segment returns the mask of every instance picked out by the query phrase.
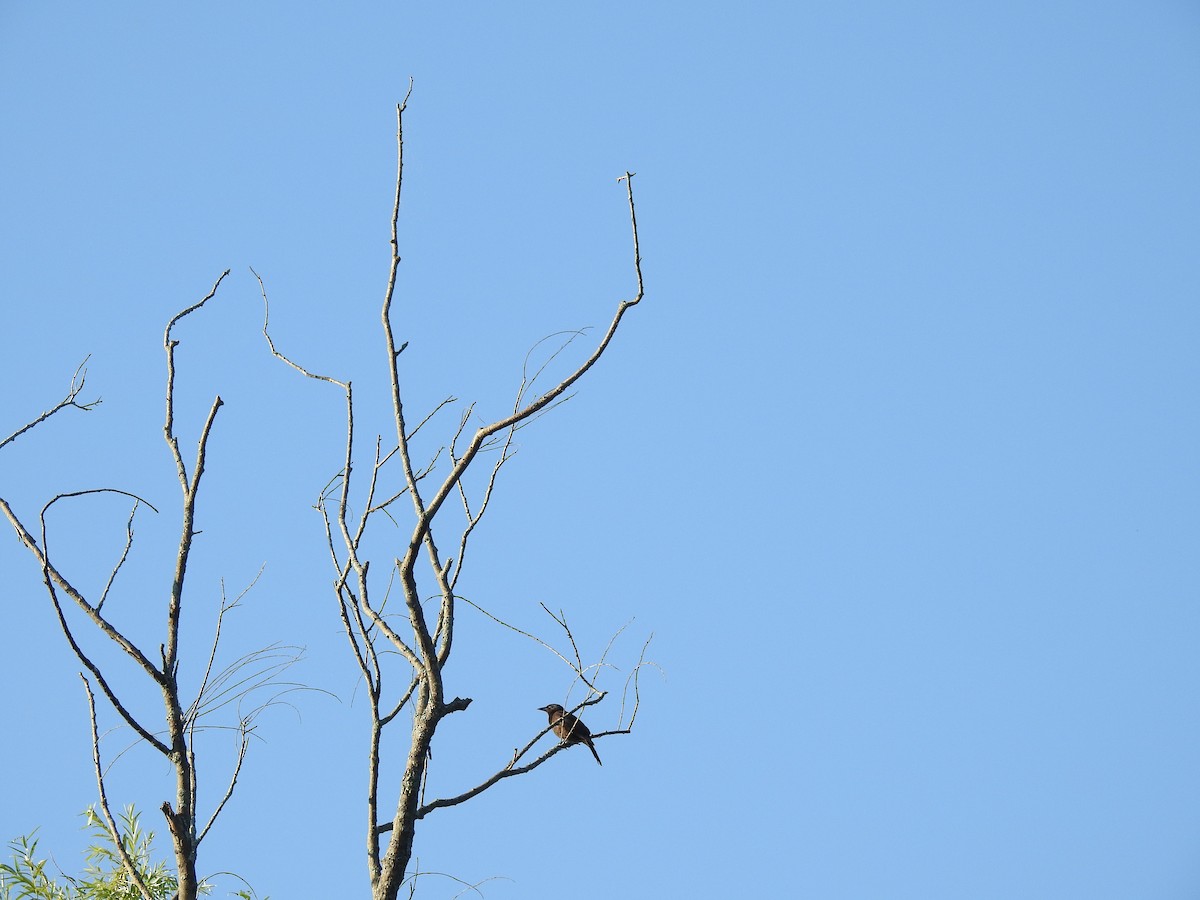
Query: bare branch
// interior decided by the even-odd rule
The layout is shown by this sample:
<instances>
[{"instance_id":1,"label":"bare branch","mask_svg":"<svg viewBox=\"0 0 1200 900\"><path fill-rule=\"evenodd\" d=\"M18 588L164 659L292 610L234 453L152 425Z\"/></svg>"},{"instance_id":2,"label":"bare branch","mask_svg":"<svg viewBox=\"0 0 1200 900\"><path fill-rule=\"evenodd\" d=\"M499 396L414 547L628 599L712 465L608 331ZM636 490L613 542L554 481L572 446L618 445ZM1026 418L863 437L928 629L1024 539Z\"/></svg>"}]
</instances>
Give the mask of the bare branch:
<instances>
[{"instance_id":1,"label":"bare branch","mask_svg":"<svg viewBox=\"0 0 1200 900\"><path fill-rule=\"evenodd\" d=\"M99 604L92 606L50 562L46 516L50 508L60 500L101 493L112 493L135 499L135 505L127 526L128 538L125 550L111 574L104 591L106 595L127 555L132 537L132 518L140 502L157 513L158 509L142 498L122 490L106 488L80 491L56 495L43 508L40 515L42 544L40 548L2 499L0 504L21 539L41 564L44 582L56 612L60 627L77 657L91 673L114 708L136 733L163 755L170 755L168 747L139 722L117 696L100 669L83 650L74 635L58 596L57 588L65 592L103 634L115 643L142 668L156 684L163 687L165 676L136 645L102 615Z\"/></svg>"},{"instance_id":2,"label":"bare branch","mask_svg":"<svg viewBox=\"0 0 1200 900\"><path fill-rule=\"evenodd\" d=\"M424 796L431 742L441 719L468 706L469 700L444 701L442 669L449 659L455 631L457 586L472 536L491 506L501 470L513 457L516 431L572 396L574 384L601 358L628 309L642 301L643 291L631 182L627 187L634 241L636 297L620 302L602 338L587 358L548 390L531 397L535 387L561 353L585 331L572 332L534 369L531 348L510 413L494 422L476 422L473 404L466 407L449 443L439 448L422 468L415 463L414 438L454 397L444 399L411 430L407 424L398 360L409 343L400 341L392 314L397 298L400 258L398 221L403 190L405 98L396 108L396 179L391 221L389 270L380 316L387 353L395 447L384 455L381 435L377 437L361 515L349 512L354 462L355 398L350 384L314 374L278 351L269 333L267 294L259 278L264 304L264 336L273 355L303 375L339 385L346 396L346 443L341 469L323 488L315 505L322 515L327 546L335 574L333 586L339 616L370 700L370 740L368 754L368 868L376 900L396 900L412 858L414 824L431 810L464 802L505 778L532 770L566 745L558 744L533 762L526 761L536 741L551 730L549 724L499 772L465 793L426 804ZM370 517L379 512L396 522L395 502L407 494L413 510L412 530L389 572L381 600L372 598L364 540ZM412 727L403 764L392 822L380 824L379 776L382 765L384 729L411 705ZM612 637L599 662L586 667L564 615L547 612L564 628L573 650L563 654L542 639L514 627L471 603L497 622L542 644L567 664L590 691L576 709L599 702L606 694L596 687L597 670L609 667L605 660L621 630ZM442 559L434 520L452 492L459 496L465 516L453 557ZM411 668L399 698L384 694L387 657L398 653ZM480 453L498 451L479 493L463 479ZM383 468L398 456L404 479L399 489L381 479ZM420 483L434 471L444 449L450 458L449 470L431 489ZM399 592L404 609L387 608L394 589ZM417 555L426 554L429 570L416 574ZM432 597L425 595L430 577L436 586ZM379 836L392 831L385 851ZM437 599L436 617L429 603Z\"/></svg>"},{"instance_id":3,"label":"bare branch","mask_svg":"<svg viewBox=\"0 0 1200 900\"><path fill-rule=\"evenodd\" d=\"M421 661L417 653L391 626L379 611L374 608L368 601L365 593L367 588L364 568L359 578L359 591L357 607L365 612L372 626L380 631L392 645L396 647L411 665L418 670L422 669Z\"/></svg>"},{"instance_id":4,"label":"bare branch","mask_svg":"<svg viewBox=\"0 0 1200 900\"><path fill-rule=\"evenodd\" d=\"M483 892L479 889L481 885L490 881L503 880L511 881L511 879L494 876L483 879L473 884L447 873L419 870L419 860L414 858L414 870L404 881L409 884L409 892L410 900L415 894L417 879L432 876L445 878L463 885L463 889L453 896L450 900L456 900L468 892L476 894L481 898L484 896Z\"/></svg>"},{"instance_id":5,"label":"bare branch","mask_svg":"<svg viewBox=\"0 0 1200 900\"><path fill-rule=\"evenodd\" d=\"M584 328L579 330L559 332L544 337L535 343L527 353L523 364L522 379L514 407L514 412L519 410L526 391L533 385L555 359L562 353L577 339L585 334L590 329ZM539 367L532 377L528 377L528 368L530 358L539 345L557 336L568 335L566 339Z\"/></svg>"},{"instance_id":6,"label":"bare branch","mask_svg":"<svg viewBox=\"0 0 1200 900\"><path fill-rule=\"evenodd\" d=\"M641 302L644 292L640 263L635 206L632 188L633 173L627 172L621 179L626 181L633 236L635 273L637 280L637 293L633 299L621 301L605 334L594 351L575 371L537 399L506 417L490 424L477 431L462 458L458 460L437 492L429 501L427 506L414 496L418 522L401 566L402 572L411 571L417 550L437 513L486 441L493 435L526 419L548 406L568 390L599 360L615 335L622 319L629 309ZM398 419L402 421L399 404L398 376L393 363L393 393ZM388 333L389 348L393 342L385 307L385 327ZM398 264L398 257L394 257L394 266ZM389 305L391 294L389 289L388 299Z\"/></svg>"},{"instance_id":7,"label":"bare branch","mask_svg":"<svg viewBox=\"0 0 1200 900\"><path fill-rule=\"evenodd\" d=\"M635 298L630 301L631 305L640 302L644 295L644 285L640 266L641 262L636 215L632 186L632 179L636 173L628 171L617 179L618 183L624 180L627 186L631 222L634 257L634 264L637 281L637 292Z\"/></svg>"},{"instance_id":8,"label":"bare branch","mask_svg":"<svg viewBox=\"0 0 1200 900\"><path fill-rule=\"evenodd\" d=\"M232 603L226 603L224 579L221 580L221 601L214 630L214 636L210 646L210 653L200 685L192 705L193 709L198 708L201 698L206 692L220 639L225 613L237 606L240 602L259 580L265 567L260 568L250 583L238 596Z\"/></svg>"},{"instance_id":9,"label":"bare branch","mask_svg":"<svg viewBox=\"0 0 1200 900\"><path fill-rule=\"evenodd\" d=\"M272 355L306 377L337 385L345 390L349 389L348 383L340 381L331 377L311 372L277 350L269 332L269 302L265 285L261 277L254 268L250 266L250 270L258 282L264 305L264 319L262 333L267 342Z\"/></svg>"},{"instance_id":10,"label":"bare branch","mask_svg":"<svg viewBox=\"0 0 1200 900\"><path fill-rule=\"evenodd\" d=\"M398 351L391 321L391 309L394 299L400 260L398 234L398 221L403 185L403 115L413 86L410 78L409 94L397 108L397 168L395 195L391 225L391 258L388 281L381 313L381 318L388 354L392 407L398 447L406 485L419 525L402 560L398 565L416 641L425 659L432 661L434 654L427 624L417 599L412 572L417 552L431 526L419 488L409 449L409 434L405 421L398 365L398 359L403 347ZM439 686L431 684L430 689L440 691ZM433 681L435 675L431 670L428 674Z\"/></svg>"},{"instance_id":11,"label":"bare branch","mask_svg":"<svg viewBox=\"0 0 1200 900\"><path fill-rule=\"evenodd\" d=\"M380 717L380 725L386 725L395 718L404 707L411 697L420 683L420 677L413 677L408 687L402 694L389 713Z\"/></svg>"},{"instance_id":12,"label":"bare branch","mask_svg":"<svg viewBox=\"0 0 1200 900\"><path fill-rule=\"evenodd\" d=\"M276 680L278 676L298 662L303 655L299 647L277 643L245 654L232 662L215 676L184 715L191 726L199 719L245 697L252 692L265 687L284 687L288 691L302 689L302 685Z\"/></svg>"},{"instance_id":13,"label":"bare branch","mask_svg":"<svg viewBox=\"0 0 1200 900\"><path fill-rule=\"evenodd\" d=\"M500 618L463 595L459 597L463 601L498 624L534 641L544 647L556 656L578 674L581 674L580 667L574 662L568 659L553 646L532 633L523 630Z\"/></svg>"},{"instance_id":14,"label":"bare branch","mask_svg":"<svg viewBox=\"0 0 1200 900\"><path fill-rule=\"evenodd\" d=\"M622 698L620 714L618 722L623 722L627 695L631 682L633 687L634 699L632 711L627 729L632 730L640 704L639 680L640 670L645 666L659 667L656 663L645 661L645 653L653 637L652 632L644 644L637 663L633 668L628 677L622 693Z\"/></svg>"},{"instance_id":15,"label":"bare branch","mask_svg":"<svg viewBox=\"0 0 1200 900\"><path fill-rule=\"evenodd\" d=\"M415 437L424 425L437 415L437 413L446 406L457 401L456 397L451 396L444 399L408 434L409 441Z\"/></svg>"},{"instance_id":16,"label":"bare branch","mask_svg":"<svg viewBox=\"0 0 1200 900\"><path fill-rule=\"evenodd\" d=\"M186 491L187 487L187 475L178 444L178 440L174 433L174 386L175 374L174 351L179 342L171 338L171 330L179 320L205 305L216 293L221 283L231 272L227 269L219 277L206 296L198 302L176 314L169 322L164 333L164 346L167 356L166 415L164 427L164 435L171 450L181 485Z\"/></svg>"},{"instance_id":17,"label":"bare branch","mask_svg":"<svg viewBox=\"0 0 1200 900\"><path fill-rule=\"evenodd\" d=\"M378 659L373 643L370 639L369 629L362 617L360 606L354 594L345 583L343 575L342 583L334 589L338 601L340 614L346 635L351 645L352 650L373 697L377 696L379 684L381 677ZM363 639L361 647L358 635Z\"/></svg>"},{"instance_id":18,"label":"bare branch","mask_svg":"<svg viewBox=\"0 0 1200 900\"><path fill-rule=\"evenodd\" d=\"M140 501L136 500L131 512L126 527L127 536L125 545L118 561L112 571L96 605L96 611L100 612L117 575L127 558L133 542L133 521Z\"/></svg>"},{"instance_id":19,"label":"bare branch","mask_svg":"<svg viewBox=\"0 0 1200 900\"><path fill-rule=\"evenodd\" d=\"M214 810L206 824L197 837L195 842L197 846L202 842L231 797L233 793L246 756L251 728L247 720L243 718L239 725L240 736L238 753L234 769L222 799Z\"/></svg>"},{"instance_id":20,"label":"bare branch","mask_svg":"<svg viewBox=\"0 0 1200 900\"><path fill-rule=\"evenodd\" d=\"M170 743L169 756L176 780L176 807L165 800L161 806L173 841L181 898L195 897L199 884L196 869L198 780L194 747L195 723L183 709L177 677L181 615L187 567L195 535L195 509L206 461L207 447L217 413L223 404L221 397L216 396L199 434L193 471L189 479L174 429L175 349L180 342L172 337L172 329L181 319L200 308L213 297L230 270L226 270L217 280L207 296L197 303L176 314L169 322L163 335L167 360L166 411L164 435L176 466L176 472L183 495L181 529L168 603L166 640L160 647L162 666L160 682Z\"/></svg>"},{"instance_id":21,"label":"bare branch","mask_svg":"<svg viewBox=\"0 0 1200 900\"><path fill-rule=\"evenodd\" d=\"M360 518L359 525L355 534L355 542L360 542L365 532L366 524L374 508L373 504L381 469L395 453L395 448L385 456L381 458L381 449L382 439L381 435L377 435L375 444L374 457L365 505L366 511Z\"/></svg>"},{"instance_id":22,"label":"bare branch","mask_svg":"<svg viewBox=\"0 0 1200 900\"><path fill-rule=\"evenodd\" d=\"M349 501L350 480L353 469L354 420L353 388L351 383L311 372L277 350L269 332L269 302L264 283L258 273L251 269L259 283L264 305L263 334L273 356L307 377L337 385L344 392L346 405L346 446L343 466L340 476L340 493L334 516L330 516L326 502L327 492L323 491L318 506L324 517L328 547L335 567L339 574L335 589L339 599L339 609L346 634L361 670L372 686L372 692L377 691L378 661L371 664L355 636L355 628L351 624L351 608L357 618L365 610L375 626L380 628L403 652L408 649L399 638L368 604L366 596L366 566L357 559L357 550L368 518L373 509L371 505L379 470L395 450L381 461L377 442L375 463L368 495L367 512L362 518L355 536L351 535L346 518ZM355 572L360 586L357 599L351 592L352 603L346 603L341 594L351 571ZM333 538L335 522L347 554L344 564L339 561ZM358 631L364 635L365 645L370 646L365 624L358 618ZM416 659L409 649L407 654ZM336 476L326 490L336 481ZM383 506L393 501L388 499Z\"/></svg>"},{"instance_id":23,"label":"bare branch","mask_svg":"<svg viewBox=\"0 0 1200 900\"><path fill-rule=\"evenodd\" d=\"M463 481L459 480L458 487L468 522L461 535L457 557L457 567L453 578L448 582L447 591L453 592L462 571L469 538L482 519L488 508L499 473L504 464L512 458L516 451L511 449L516 428L510 428L507 432L498 458L491 471L478 511L472 514ZM446 564L447 575L453 561L453 559Z\"/></svg>"},{"instance_id":24,"label":"bare branch","mask_svg":"<svg viewBox=\"0 0 1200 900\"><path fill-rule=\"evenodd\" d=\"M506 766L478 785L456 796L435 800L420 807L415 815L419 819L437 809L458 805L478 795L506 778L526 773L538 767L569 745L561 741L532 762L522 766L515 765L543 736L550 732L552 726L548 725L540 731L522 748L514 751L512 758ZM600 694L577 705L570 712L574 715L583 708L600 702L604 698L605 692ZM592 734L593 738L614 732L599 732ZM390 825L379 826L381 831L390 830Z\"/></svg>"},{"instance_id":25,"label":"bare branch","mask_svg":"<svg viewBox=\"0 0 1200 900\"><path fill-rule=\"evenodd\" d=\"M20 436L48 419L65 408L72 407L86 412L91 410L102 403L101 398L82 403L77 402L77 397L82 391L85 385L89 355L76 369L66 396L55 406L47 410L0 442L0 449L14 441Z\"/></svg>"},{"instance_id":26,"label":"bare branch","mask_svg":"<svg viewBox=\"0 0 1200 900\"><path fill-rule=\"evenodd\" d=\"M575 657L574 669L578 678L584 682L592 691L597 691L594 685L587 679L580 654L572 632L566 621L565 615L561 611L557 616L543 603L539 603L543 610L561 626L570 641Z\"/></svg>"},{"instance_id":27,"label":"bare branch","mask_svg":"<svg viewBox=\"0 0 1200 900\"><path fill-rule=\"evenodd\" d=\"M59 500L94 493L115 493L130 497L154 508L136 495L114 489L100 489L58 495L43 507L41 515L42 542L41 547L20 521L6 501L0 498L0 509L13 527L22 543L29 549L41 567L43 578L63 632L76 655L94 676L106 696L130 727L157 750L165 755L169 754L169 749L137 721L113 691L99 669L84 652L74 637L58 595L58 590L64 591L107 637L119 646L157 683L162 684L163 675L138 648L100 614L50 561L45 517L48 509Z\"/></svg>"},{"instance_id":28,"label":"bare branch","mask_svg":"<svg viewBox=\"0 0 1200 900\"><path fill-rule=\"evenodd\" d=\"M513 761L483 782L470 789L452 797L436 799L419 807L414 817L419 820L435 810L458 805L472 799L506 778L524 774L537 768L568 745L560 743L554 746L532 762L522 766L516 766L515 762L521 758L548 729L546 729L522 749L514 750ZM380 833L392 830L392 823L385 823L379 826Z\"/></svg>"},{"instance_id":29,"label":"bare branch","mask_svg":"<svg viewBox=\"0 0 1200 900\"><path fill-rule=\"evenodd\" d=\"M111 812L106 793L103 771L100 756L100 745L94 695L86 678L80 673L87 696L89 709L92 739L94 769L97 781L100 803L112 842L120 857L125 871L145 900L154 900L153 894L143 880L137 867L127 851L122 835Z\"/></svg>"},{"instance_id":30,"label":"bare branch","mask_svg":"<svg viewBox=\"0 0 1200 900\"><path fill-rule=\"evenodd\" d=\"M137 504L145 505L158 515L159 511L153 504L136 494L116 488L93 488L61 493L57 495L43 507L43 515L52 505L60 500L69 499L91 495L109 493L127 497L135 500L135 510Z\"/></svg>"},{"instance_id":31,"label":"bare branch","mask_svg":"<svg viewBox=\"0 0 1200 900\"><path fill-rule=\"evenodd\" d=\"M410 491L407 485L386 500L367 509L367 516L377 511L385 513L394 524L398 524L387 510L390 505ZM425 467L415 473L415 479L418 483L425 479L434 469L441 454L447 448L443 447L437 450L434 456Z\"/></svg>"},{"instance_id":32,"label":"bare branch","mask_svg":"<svg viewBox=\"0 0 1200 900\"><path fill-rule=\"evenodd\" d=\"M223 402L217 395L211 408L198 440L195 467L189 484L179 455L178 444L173 434L169 434L168 440L178 464L178 472L184 492L183 520L168 608L168 632L163 657L163 675L173 679L177 663L178 639L183 589L188 561L195 532L194 526L195 506L199 486L204 470L207 444L216 415Z\"/></svg>"}]
</instances>

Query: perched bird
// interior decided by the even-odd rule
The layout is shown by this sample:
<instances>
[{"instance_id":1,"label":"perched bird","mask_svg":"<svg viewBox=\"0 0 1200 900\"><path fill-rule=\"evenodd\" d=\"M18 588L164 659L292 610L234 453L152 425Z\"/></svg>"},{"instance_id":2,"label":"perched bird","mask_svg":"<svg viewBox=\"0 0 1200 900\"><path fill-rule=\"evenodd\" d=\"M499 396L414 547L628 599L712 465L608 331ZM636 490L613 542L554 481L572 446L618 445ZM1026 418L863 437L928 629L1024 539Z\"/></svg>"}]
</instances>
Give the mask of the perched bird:
<instances>
[{"instance_id":1,"label":"perched bird","mask_svg":"<svg viewBox=\"0 0 1200 900\"><path fill-rule=\"evenodd\" d=\"M589 729L577 717L566 711L561 705L551 704L538 709L547 713L549 721L553 731L565 744L570 745L583 743L587 745L598 764L603 765L594 746Z\"/></svg>"}]
</instances>

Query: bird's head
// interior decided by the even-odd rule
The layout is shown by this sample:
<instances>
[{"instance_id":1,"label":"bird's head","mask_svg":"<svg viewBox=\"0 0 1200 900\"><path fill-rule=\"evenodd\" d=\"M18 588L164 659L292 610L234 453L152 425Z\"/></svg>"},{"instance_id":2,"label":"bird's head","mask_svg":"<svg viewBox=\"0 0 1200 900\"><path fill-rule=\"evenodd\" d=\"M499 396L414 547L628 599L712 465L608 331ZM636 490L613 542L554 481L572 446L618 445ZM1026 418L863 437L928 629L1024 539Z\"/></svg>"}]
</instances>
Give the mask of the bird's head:
<instances>
[{"instance_id":1,"label":"bird's head","mask_svg":"<svg viewBox=\"0 0 1200 900\"><path fill-rule=\"evenodd\" d=\"M557 704L550 704L539 708L540 710L552 715L564 712L563 707Z\"/></svg>"}]
</instances>

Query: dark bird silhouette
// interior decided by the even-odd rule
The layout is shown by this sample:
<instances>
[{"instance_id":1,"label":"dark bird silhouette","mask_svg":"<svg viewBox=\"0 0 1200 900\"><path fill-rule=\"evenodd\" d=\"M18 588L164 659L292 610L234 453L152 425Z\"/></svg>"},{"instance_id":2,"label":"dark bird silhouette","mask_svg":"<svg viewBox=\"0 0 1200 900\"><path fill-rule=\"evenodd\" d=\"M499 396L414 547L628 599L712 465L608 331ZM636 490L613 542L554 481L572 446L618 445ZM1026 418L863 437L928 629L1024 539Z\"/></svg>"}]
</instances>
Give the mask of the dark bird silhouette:
<instances>
[{"instance_id":1,"label":"dark bird silhouette","mask_svg":"<svg viewBox=\"0 0 1200 900\"><path fill-rule=\"evenodd\" d=\"M538 709L547 713L550 724L554 733L567 745L585 743L598 763L602 765L600 758L594 746L589 729L574 715L565 711L563 707L557 704L551 704Z\"/></svg>"}]
</instances>

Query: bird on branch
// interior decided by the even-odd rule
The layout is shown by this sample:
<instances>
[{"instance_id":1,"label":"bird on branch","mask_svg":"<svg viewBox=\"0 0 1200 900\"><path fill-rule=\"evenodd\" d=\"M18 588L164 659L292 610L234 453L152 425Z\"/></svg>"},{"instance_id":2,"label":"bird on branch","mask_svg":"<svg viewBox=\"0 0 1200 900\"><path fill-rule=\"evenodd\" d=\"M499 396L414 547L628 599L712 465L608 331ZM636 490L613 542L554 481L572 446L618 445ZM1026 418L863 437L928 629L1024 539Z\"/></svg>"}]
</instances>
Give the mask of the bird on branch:
<instances>
[{"instance_id":1,"label":"bird on branch","mask_svg":"<svg viewBox=\"0 0 1200 900\"><path fill-rule=\"evenodd\" d=\"M565 711L561 705L551 704L538 709L547 713L550 725L554 733L567 745L586 744L598 764L603 765L594 746L589 729L574 715Z\"/></svg>"}]
</instances>

